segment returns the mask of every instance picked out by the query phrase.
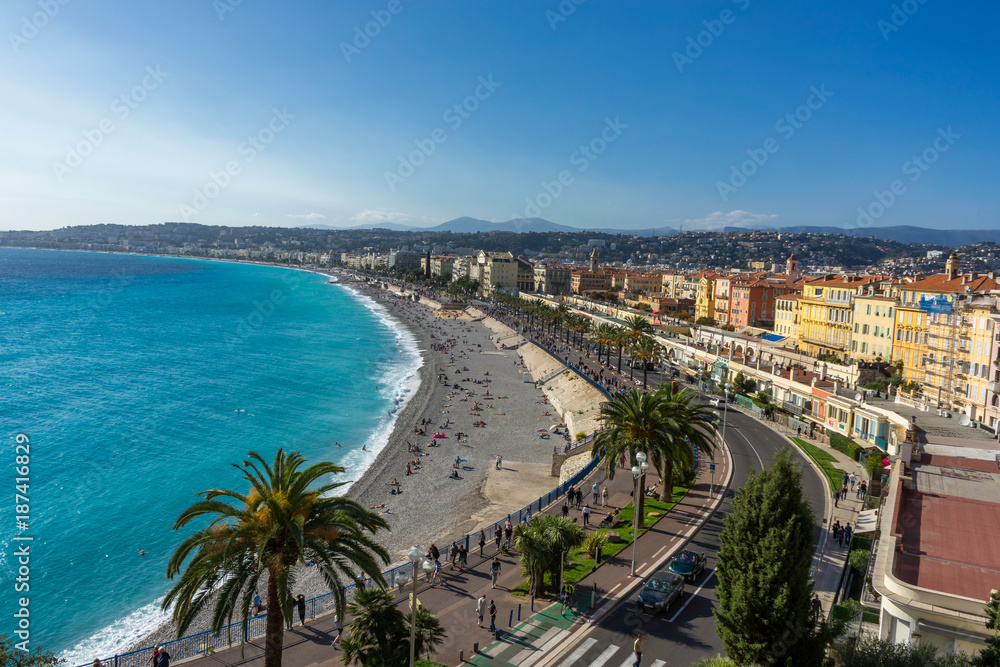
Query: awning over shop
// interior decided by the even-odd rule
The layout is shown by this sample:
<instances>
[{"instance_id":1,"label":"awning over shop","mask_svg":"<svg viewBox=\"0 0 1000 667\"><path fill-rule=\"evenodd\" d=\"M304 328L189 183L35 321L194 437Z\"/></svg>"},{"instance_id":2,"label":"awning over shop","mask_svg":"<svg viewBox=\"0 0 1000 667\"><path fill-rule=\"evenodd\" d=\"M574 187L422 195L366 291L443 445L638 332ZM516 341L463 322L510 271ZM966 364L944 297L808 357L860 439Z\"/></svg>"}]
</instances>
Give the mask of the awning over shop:
<instances>
[{"instance_id":1,"label":"awning over shop","mask_svg":"<svg viewBox=\"0 0 1000 667\"><path fill-rule=\"evenodd\" d=\"M866 533L875 531L877 524L878 509L873 509L860 512L856 524L855 533Z\"/></svg>"}]
</instances>

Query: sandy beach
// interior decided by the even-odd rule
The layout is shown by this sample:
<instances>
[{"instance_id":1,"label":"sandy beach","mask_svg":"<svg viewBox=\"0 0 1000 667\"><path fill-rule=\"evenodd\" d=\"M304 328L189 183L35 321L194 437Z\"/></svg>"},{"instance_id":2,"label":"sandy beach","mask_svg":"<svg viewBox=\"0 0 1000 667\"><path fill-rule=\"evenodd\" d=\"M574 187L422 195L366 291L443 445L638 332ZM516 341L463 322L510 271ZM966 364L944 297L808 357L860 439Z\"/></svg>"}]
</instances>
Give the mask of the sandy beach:
<instances>
[{"instance_id":1,"label":"sandy beach","mask_svg":"<svg viewBox=\"0 0 1000 667\"><path fill-rule=\"evenodd\" d=\"M385 512L392 530L378 533L377 541L388 549L393 565L404 561L407 548L413 544L426 548L432 541L442 549L453 540L505 517L554 488L559 479L550 476L553 445L562 448L566 440L549 432L561 419L541 389L524 379L525 368L515 349L498 349L489 336L494 333L462 312L462 319L437 317L435 310L373 286L353 282L345 288L356 289L381 304L416 337L423 359L420 388L401 412L387 444L364 475L353 483L349 495L374 511ZM316 569L302 566L296 573L295 593L312 597L329 592ZM177 637L170 623L133 645L133 650ZM208 618L196 620L187 634L209 629ZM393 480L398 480L400 494L391 494ZM495 467L498 454L503 462L499 470ZM409 445L419 446L421 452L409 451ZM424 435L414 431L423 425ZM346 289L333 284L330 289Z\"/></svg>"}]
</instances>

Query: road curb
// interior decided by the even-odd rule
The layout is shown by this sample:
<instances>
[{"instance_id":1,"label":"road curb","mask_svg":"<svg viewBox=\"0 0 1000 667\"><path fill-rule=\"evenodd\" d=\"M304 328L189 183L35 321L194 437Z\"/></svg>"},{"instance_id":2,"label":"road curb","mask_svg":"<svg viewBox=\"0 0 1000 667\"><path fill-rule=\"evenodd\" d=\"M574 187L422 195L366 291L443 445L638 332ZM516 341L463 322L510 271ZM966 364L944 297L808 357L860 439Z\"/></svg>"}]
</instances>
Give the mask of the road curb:
<instances>
[{"instance_id":1,"label":"road curb","mask_svg":"<svg viewBox=\"0 0 1000 667\"><path fill-rule=\"evenodd\" d=\"M627 599L631 594L642 582L643 578L637 576L612 598L608 600L589 618L583 618L575 622L582 627L567 636L558 647L554 647L551 653L537 662L533 667L547 667L563 657L564 646L567 642L578 638L578 634L581 630L586 631L597 627L598 622L604 618L610 611ZM735 462L728 444L723 442L725 455L729 458L729 470L722 488L715 498L712 504L696 523L692 524L690 534L651 566L654 571L662 566L680 550L687 546L691 540L715 514L729 491L735 471Z\"/></svg>"}]
</instances>

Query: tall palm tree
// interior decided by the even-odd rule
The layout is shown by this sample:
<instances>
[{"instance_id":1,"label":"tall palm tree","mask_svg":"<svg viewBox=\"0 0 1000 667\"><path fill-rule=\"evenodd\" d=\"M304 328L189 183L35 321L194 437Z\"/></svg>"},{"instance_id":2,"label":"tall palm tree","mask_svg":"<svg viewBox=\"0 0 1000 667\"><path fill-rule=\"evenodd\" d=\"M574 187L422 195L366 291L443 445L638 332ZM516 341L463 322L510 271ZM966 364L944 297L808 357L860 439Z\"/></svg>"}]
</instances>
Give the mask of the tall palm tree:
<instances>
[{"instance_id":1,"label":"tall palm tree","mask_svg":"<svg viewBox=\"0 0 1000 667\"><path fill-rule=\"evenodd\" d=\"M397 605L391 592L378 588L368 588L358 591L354 601L347 606L347 612L352 617L347 637L342 643L343 655L346 663L356 662L367 667L391 667L408 663L410 621ZM444 641L445 632L435 615L419 607L416 613L415 636L415 654L430 657L430 653Z\"/></svg>"},{"instance_id":2,"label":"tall palm tree","mask_svg":"<svg viewBox=\"0 0 1000 667\"><path fill-rule=\"evenodd\" d=\"M621 456L627 453L631 462L635 466L635 454L643 451L649 458L663 440L668 437L668 424L658 409L659 399L656 392L645 394L633 388L629 391L618 395L602 405L600 418L603 427L595 439L592 448L593 456L605 454L606 473L609 479L613 479L618 469L617 464ZM640 493L633 501L642 526L644 503L645 476L643 473L639 483Z\"/></svg>"},{"instance_id":3,"label":"tall palm tree","mask_svg":"<svg viewBox=\"0 0 1000 667\"><path fill-rule=\"evenodd\" d=\"M569 339L569 328L565 326L567 319L572 313L571 309L564 303L561 303L555 307L555 322L557 327L562 326L566 331L566 342L568 345Z\"/></svg>"},{"instance_id":4,"label":"tall palm tree","mask_svg":"<svg viewBox=\"0 0 1000 667\"><path fill-rule=\"evenodd\" d=\"M632 342L637 342L643 335L651 335L654 331L653 327L647 319L640 315L631 315L625 319L625 329Z\"/></svg>"},{"instance_id":5,"label":"tall palm tree","mask_svg":"<svg viewBox=\"0 0 1000 667\"><path fill-rule=\"evenodd\" d=\"M624 349L629 343L631 339L627 330L622 327L615 327L613 343L617 347L618 351L617 372L621 374L622 354Z\"/></svg>"},{"instance_id":6,"label":"tall palm tree","mask_svg":"<svg viewBox=\"0 0 1000 667\"><path fill-rule=\"evenodd\" d=\"M700 402L695 392L688 390L678 390L675 384L659 386L653 394L661 417L666 425L664 436L652 451L651 464L656 467L661 480L660 501L671 502L676 469L693 466L695 448L713 460L716 444L718 410Z\"/></svg>"},{"instance_id":7,"label":"tall palm tree","mask_svg":"<svg viewBox=\"0 0 1000 667\"><path fill-rule=\"evenodd\" d=\"M648 375L647 370L647 364L655 359L659 353L660 347L658 343L650 336L642 336L634 346L633 351L635 358L641 361L643 365L643 386L648 387L647 379Z\"/></svg>"},{"instance_id":8,"label":"tall palm tree","mask_svg":"<svg viewBox=\"0 0 1000 667\"><path fill-rule=\"evenodd\" d=\"M595 328L595 336L598 342L599 347L598 360L600 364L601 349L603 348L607 355L606 363L610 364L610 360L611 346L614 341L616 327L606 322L602 322Z\"/></svg>"},{"instance_id":9,"label":"tall palm tree","mask_svg":"<svg viewBox=\"0 0 1000 667\"><path fill-rule=\"evenodd\" d=\"M179 635L183 635L196 615L214 602L211 628L217 632L238 615L246 628L251 602L262 580L266 579L267 610L265 648L265 667L280 667L285 618L291 618L295 563L313 562L336 597L337 607L344 608L343 585L353 580L356 568L384 586L379 566L389 562L388 552L376 543L371 534L388 526L385 520L351 500L329 495L347 482L326 483L314 489L308 488L323 477L344 473L344 468L324 461L302 469L304 458L297 452L286 453L279 449L270 465L255 451L237 467L251 487L247 493L215 488L198 494L205 498L182 512L173 526L176 531L199 517L214 515L210 523L184 540L172 556L167 566L167 578L181 577L164 598L163 610L176 603L173 614Z\"/></svg>"}]
</instances>

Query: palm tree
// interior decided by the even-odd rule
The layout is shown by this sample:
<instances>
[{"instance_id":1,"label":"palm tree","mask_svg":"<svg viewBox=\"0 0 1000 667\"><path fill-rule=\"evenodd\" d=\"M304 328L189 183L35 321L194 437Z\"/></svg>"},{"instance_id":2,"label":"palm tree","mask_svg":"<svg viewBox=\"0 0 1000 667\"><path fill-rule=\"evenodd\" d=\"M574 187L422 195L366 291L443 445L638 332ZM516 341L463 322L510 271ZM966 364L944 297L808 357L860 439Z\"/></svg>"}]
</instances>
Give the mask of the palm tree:
<instances>
[{"instance_id":1,"label":"palm tree","mask_svg":"<svg viewBox=\"0 0 1000 667\"><path fill-rule=\"evenodd\" d=\"M595 336L599 344L598 363L600 363L601 349L602 347L607 354L607 358L606 362L610 364L610 358L611 346L614 341L616 327L606 322L602 322L595 328Z\"/></svg>"},{"instance_id":2,"label":"palm tree","mask_svg":"<svg viewBox=\"0 0 1000 667\"><path fill-rule=\"evenodd\" d=\"M354 601L347 606L347 611L352 617L347 637L342 643L344 659L346 663L356 662L366 666L390 667L408 663L410 621L396 604L392 593L387 590L378 588L369 588L358 591ZM425 609L419 608L416 613L415 636L415 652L417 656L424 654L429 658L432 651L444 641L445 633L437 617Z\"/></svg>"},{"instance_id":3,"label":"palm tree","mask_svg":"<svg viewBox=\"0 0 1000 667\"><path fill-rule=\"evenodd\" d=\"M550 549L550 563L549 567L550 581L554 582L558 580L566 558L573 549L583 544L586 536L584 528L568 518L556 515L545 515L543 519L544 535ZM559 586L562 587L562 581L559 581Z\"/></svg>"},{"instance_id":4,"label":"palm tree","mask_svg":"<svg viewBox=\"0 0 1000 667\"><path fill-rule=\"evenodd\" d=\"M524 575L529 578L529 594L536 597L541 596L544 591L544 574L549 556L548 549L544 534L545 530L540 516L536 515L529 524L520 523L514 528L513 537L515 549L519 555Z\"/></svg>"},{"instance_id":5,"label":"palm tree","mask_svg":"<svg viewBox=\"0 0 1000 667\"><path fill-rule=\"evenodd\" d=\"M637 342L643 336L653 334L654 330L649 321L644 317L640 315L631 315L625 319L625 329L632 342Z\"/></svg>"},{"instance_id":6,"label":"palm tree","mask_svg":"<svg viewBox=\"0 0 1000 667\"><path fill-rule=\"evenodd\" d=\"M653 394L661 417L666 423L665 435L651 452L651 464L656 467L661 480L660 501L671 502L675 469L693 466L695 448L714 460L716 428L718 417L717 410L699 401L695 392L686 389L678 391L675 384L660 386Z\"/></svg>"},{"instance_id":7,"label":"palm tree","mask_svg":"<svg viewBox=\"0 0 1000 667\"><path fill-rule=\"evenodd\" d=\"M628 332L622 327L616 327L613 336L613 344L617 346L618 354L617 373L621 373L622 354L624 347L629 344L630 338Z\"/></svg>"},{"instance_id":8,"label":"palm tree","mask_svg":"<svg viewBox=\"0 0 1000 667\"><path fill-rule=\"evenodd\" d=\"M528 525L520 524L515 527L513 536L515 548L519 555L524 574L529 580L529 593L537 597L542 595L545 590L544 574L548 571L550 580L554 585L557 581L564 561L571 550L581 545L585 538L585 532L582 526L567 518L556 515L536 515Z\"/></svg>"},{"instance_id":9,"label":"palm tree","mask_svg":"<svg viewBox=\"0 0 1000 667\"><path fill-rule=\"evenodd\" d=\"M568 319L572 314L572 312L568 306L564 303L560 303L554 310L554 321L557 328L561 326L566 330L566 342L568 345L569 339L569 328L567 325Z\"/></svg>"},{"instance_id":10,"label":"palm tree","mask_svg":"<svg viewBox=\"0 0 1000 667\"><path fill-rule=\"evenodd\" d=\"M212 629L217 632L238 614L245 630L252 600L262 579L266 579L266 610L265 667L280 667L285 618L291 618L295 563L313 562L336 597L337 607L344 608L343 585L354 578L355 567L381 585L385 585L379 567L389 562L388 552L371 537L377 530L389 527L385 520L351 500L329 495L347 482L328 483L312 490L308 488L322 477L344 473L344 468L324 461L301 470L305 459L297 452L286 453L279 448L271 466L255 451L237 467L251 487L247 493L215 488L198 494L205 498L182 512L173 526L176 531L201 516L216 515L209 524L184 540L168 562L167 578L181 577L164 599L163 610L175 604L173 614L179 637L183 635L196 615L214 602ZM181 573L183 565L190 555L191 559Z\"/></svg>"},{"instance_id":11,"label":"palm tree","mask_svg":"<svg viewBox=\"0 0 1000 667\"><path fill-rule=\"evenodd\" d=\"M648 388L647 377L647 363L655 359L659 352L660 348L658 343L650 336L642 336L636 344L633 349L634 356L643 363L643 386Z\"/></svg>"},{"instance_id":12,"label":"palm tree","mask_svg":"<svg viewBox=\"0 0 1000 667\"><path fill-rule=\"evenodd\" d=\"M645 394L633 388L603 404L600 417L603 427L595 439L592 448L593 456L605 455L606 472L609 479L613 479L617 469L618 460L626 451L634 466L636 453L643 452L649 457L668 436L668 424L658 409L660 399L656 392ZM641 526L643 515L645 479L644 473L640 480L638 497L634 498L634 504Z\"/></svg>"}]
</instances>

